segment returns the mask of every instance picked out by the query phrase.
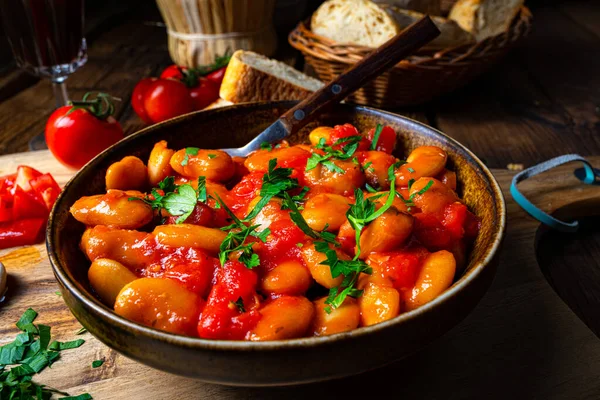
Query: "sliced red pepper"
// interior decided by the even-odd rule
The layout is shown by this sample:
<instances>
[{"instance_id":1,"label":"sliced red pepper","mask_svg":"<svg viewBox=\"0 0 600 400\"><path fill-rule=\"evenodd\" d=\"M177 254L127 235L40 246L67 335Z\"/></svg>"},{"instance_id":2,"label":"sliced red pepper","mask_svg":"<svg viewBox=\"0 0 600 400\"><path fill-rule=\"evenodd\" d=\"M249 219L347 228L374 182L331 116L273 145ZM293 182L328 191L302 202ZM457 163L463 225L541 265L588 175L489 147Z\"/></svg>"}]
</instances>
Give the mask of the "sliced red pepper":
<instances>
[{"instance_id":1,"label":"sliced red pepper","mask_svg":"<svg viewBox=\"0 0 600 400\"><path fill-rule=\"evenodd\" d=\"M12 209L13 205L13 199L11 195L5 194L0 193L0 222L5 222L13 220L13 213Z\"/></svg>"},{"instance_id":2,"label":"sliced red pepper","mask_svg":"<svg viewBox=\"0 0 600 400\"><path fill-rule=\"evenodd\" d=\"M36 194L36 198L42 199L49 211L52 207L61 190L60 187L54 179L51 174L47 173L39 176L29 181L29 183L32 189Z\"/></svg>"},{"instance_id":3,"label":"sliced red pepper","mask_svg":"<svg viewBox=\"0 0 600 400\"><path fill-rule=\"evenodd\" d=\"M15 184L21 187L25 192L33 190L30 184L31 180L36 178L42 175L40 172L28 166L20 165L22 166L18 166Z\"/></svg>"},{"instance_id":4,"label":"sliced red pepper","mask_svg":"<svg viewBox=\"0 0 600 400\"><path fill-rule=\"evenodd\" d=\"M13 198L13 210L12 215L15 220L31 218L48 218L48 210L45 204L37 199L30 193L25 192L20 186L16 186Z\"/></svg>"},{"instance_id":5,"label":"sliced red pepper","mask_svg":"<svg viewBox=\"0 0 600 400\"><path fill-rule=\"evenodd\" d=\"M10 193L11 188L15 185L15 182L17 174L15 173L13 174L12 174L0 177L0 194L6 194Z\"/></svg>"},{"instance_id":6,"label":"sliced red pepper","mask_svg":"<svg viewBox=\"0 0 600 400\"><path fill-rule=\"evenodd\" d=\"M30 245L38 243L42 241L44 228L46 224L46 218L27 218L29 219L24 219L1 223L0 224L0 249L8 248L17 246Z\"/></svg>"}]
</instances>

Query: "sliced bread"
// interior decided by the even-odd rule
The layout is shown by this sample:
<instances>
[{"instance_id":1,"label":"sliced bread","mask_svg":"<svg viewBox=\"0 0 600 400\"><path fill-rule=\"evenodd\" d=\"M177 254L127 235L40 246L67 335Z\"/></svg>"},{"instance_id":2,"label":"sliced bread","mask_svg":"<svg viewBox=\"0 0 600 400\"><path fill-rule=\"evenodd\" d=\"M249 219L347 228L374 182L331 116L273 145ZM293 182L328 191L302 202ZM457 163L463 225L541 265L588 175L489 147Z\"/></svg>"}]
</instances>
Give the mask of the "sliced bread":
<instances>
[{"instance_id":1,"label":"sliced bread","mask_svg":"<svg viewBox=\"0 0 600 400\"><path fill-rule=\"evenodd\" d=\"M301 100L305 98L311 93L321 88L324 84L320 81L305 74L280 61L274 60L250 51L238 50L233 54L225 73L220 90L220 97L225 100L234 103L273 100Z\"/></svg>"},{"instance_id":2,"label":"sliced bread","mask_svg":"<svg viewBox=\"0 0 600 400\"><path fill-rule=\"evenodd\" d=\"M439 49L455 47L461 45L475 42L474 36L460 27L455 21L436 16L430 16L432 20L441 32L438 37L423 47L425 49ZM415 11L407 10L392 6L382 6L394 19L400 29L404 29L413 23L416 22L426 15Z\"/></svg>"},{"instance_id":3,"label":"sliced bread","mask_svg":"<svg viewBox=\"0 0 600 400\"><path fill-rule=\"evenodd\" d=\"M373 2L368 0L327 0L313 13L311 21L311 30L316 34L330 39L336 42L346 44L352 44L370 47L378 47L399 33L399 28L393 20L383 9Z\"/></svg>"},{"instance_id":4,"label":"sliced bread","mask_svg":"<svg viewBox=\"0 0 600 400\"><path fill-rule=\"evenodd\" d=\"M449 15L449 19L454 20L460 27L469 32L479 41L502 33L508 31L513 20L524 2L524 0L458 0L451 9Z\"/></svg>"}]
</instances>

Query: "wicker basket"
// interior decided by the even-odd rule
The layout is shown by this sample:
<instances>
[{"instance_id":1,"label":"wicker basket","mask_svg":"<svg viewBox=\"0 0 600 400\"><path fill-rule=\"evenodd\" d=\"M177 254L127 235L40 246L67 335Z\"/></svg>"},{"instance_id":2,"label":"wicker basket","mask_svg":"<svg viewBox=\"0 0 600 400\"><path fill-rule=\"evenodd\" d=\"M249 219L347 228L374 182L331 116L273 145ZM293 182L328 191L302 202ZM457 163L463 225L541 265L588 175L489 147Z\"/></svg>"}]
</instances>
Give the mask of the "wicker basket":
<instances>
[{"instance_id":1,"label":"wicker basket","mask_svg":"<svg viewBox=\"0 0 600 400\"><path fill-rule=\"evenodd\" d=\"M382 108L392 108L420 104L465 85L498 61L516 43L528 34L531 28L532 15L527 7L522 7L512 24L508 32L489 38L477 43L436 51L420 51L401 62L392 69L369 83L349 97L346 101ZM292 46L302 52L307 63L312 66L320 79L325 82L329 82L373 50L367 47L339 44L331 40L315 34L310 31L308 22L302 22L289 34L289 41Z\"/></svg>"}]
</instances>

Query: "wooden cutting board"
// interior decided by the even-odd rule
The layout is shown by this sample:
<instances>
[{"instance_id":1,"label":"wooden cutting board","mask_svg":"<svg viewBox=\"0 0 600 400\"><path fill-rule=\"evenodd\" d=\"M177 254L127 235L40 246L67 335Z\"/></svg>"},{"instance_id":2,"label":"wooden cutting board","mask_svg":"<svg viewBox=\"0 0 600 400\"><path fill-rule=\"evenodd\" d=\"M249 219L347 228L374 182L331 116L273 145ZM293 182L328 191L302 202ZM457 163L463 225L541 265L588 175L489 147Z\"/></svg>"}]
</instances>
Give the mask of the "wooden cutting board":
<instances>
[{"instance_id":1,"label":"wooden cutting board","mask_svg":"<svg viewBox=\"0 0 600 400\"><path fill-rule=\"evenodd\" d=\"M80 326L60 297L43 244L0 251L0 258L9 272L7 300L0 304L0 344L11 341L17 332L14 323L29 306L40 312L37 322L51 325L58 340L86 339L86 343L78 349L63 352L59 362L35 377L36 381L75 394L88 391L96 399L255 399L293 399L378 397L391 392L394 398L446 399L451 398L516 398L569 399L598 398L600 394L600 341L571 311L552 290L541 273L535 257L534 238L539 224L520 209L507 193L513 173L506 170L493 170L504 191L508 210L508 228L498 272L494 284L474 311L458 326L417 354L386 367L356 377L303 386L274 388L233 388L204 383L154 370L130 360L106 347L88 333L75 335ZM529 180L521 185L523 192L542 208L551 211L578 200L600 198L600 188L582 184L573 177L573 164ZM20 164L26 164L45 172L51 172L62 186L73 173L59 165L46 150L0 157L0 175L10 173ZM94 370L90 365L96 359L105 359L104 365ZM600 157L591 157L592 163L599 168Z\"/></svg>"}]
</instances>

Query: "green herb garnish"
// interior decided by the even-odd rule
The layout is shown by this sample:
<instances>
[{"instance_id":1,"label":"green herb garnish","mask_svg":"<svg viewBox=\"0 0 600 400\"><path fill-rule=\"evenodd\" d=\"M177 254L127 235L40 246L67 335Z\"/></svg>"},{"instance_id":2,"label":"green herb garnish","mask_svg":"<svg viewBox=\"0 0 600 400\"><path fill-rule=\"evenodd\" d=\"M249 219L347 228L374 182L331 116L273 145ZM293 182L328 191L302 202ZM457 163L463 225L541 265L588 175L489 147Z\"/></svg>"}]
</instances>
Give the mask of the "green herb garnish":
<instances>
[{"instance_id":1,"label":"green herb garnish","mask_svg":"<svg viewBox=\"0 0 600 400\"><path fill-rule=\"evenodd\" d=\"M103 365L104 361L105 360L102 359L98 360L94 360L92 363L92 368L97 368Z\"/></svg>"},{"instance_id":2,"label":"green herb garnish","mask_svg":"<svg viewBox=\"0 0 600 400\"><path fill-rule=\"evenodd\" d=\"M24 332L18 334L13 341L0 347L0 399L48 400L55 394L63 395L62 399L88 400L93 398L87 393L76 396L70 396L66 393L32 381L34 375L53 364L60 357L60 351L77 347L84 343L82 339L64 343L55 341L50 344L51 334L51 328L45 325L33 323L38 314L32 309L28 309L22 316L16 324L19 329Z\"/></svg>"},{"instance_id":3,"label":"green herb garnish","mask_svg":"<svg viewBox=\"0 0 600 400\"><path fill-rule=\"evenodd\" d=\"M320 264L329 266L333 279L343 274L344 278L339 287L330 288L329 294L325 302L329 306L325 308L326 313L331 313L332 308L336 308L342 305L347 296L354 297L359 297L363 291L355 288L360 273L372 274L372 269L365 262L356 258L349 260L340 260L335 250L331 248L329 244L323 241L315 242L315 249L326 255L326 260L322 261Z\"/></svg>"},{"instance_id":4,"label":"green herb garnish","mask_svg":"<svg viewBox=\"0 0 600 400\"><path fill-rule=\"evenodd\" d=\"M377 124L372 141L370 146L370 150L376 150L378 141L383 129L383 125L379 124Z\"/></svg>"},{"instance_id":5,"label":"green herb garnish","mask_svg":"<svg viewBox=\"0 0 600 400\"><path fill-rule=\"evenodd\" d=\"M253 242L245 243L249 236L254 236L265 242L267 236L271 233L268 228L261 231L256 231L261 225L254 225L248 226L245 221L239 219L227 206L217 194L217 200L233 221L231 225L221 228L223 230L228 232L226 237L220 245L219 258L221 265L223 266L232 252L240 252L239 261L245 264L247 268L251 269L260 265L260 261L259 256L253 250Z\"/></svg>"},{"instance_id":6,"label":"green herb garnish","mask_svg":"<svg viewBox=\"0 0 600 400\"><path fill-rule=\"evenodd\" d=\"M154 209L158 210L160 215L161 210L164 209L170 214L174 216L178 216L176 223L178 224L182 223L190 216L198 202L202 202L206 203L207 199L206 180L204 176L198 177L198 188L194 189L190 184L175 185L174 181L174 177L170 176L161 181L158 189L154 188L151 191L152 197L147 196L144 198L130 197L129 201L138 200L146 202Z\"/></svg>"},{"instance_id":7,"label":"green herb garnish","mask_svg":"<svg viewBox=\"0 0 600 400\"><path fill-rule=\"evenodd\" d=\"M209 159L213 159L217 157L217 155L215 154L211 154L213 153L207 155Z\"/></svg>"},{"instance_id":8,"label":"green herb garnish","mask_svg":"<svg viewBox=\"0 0 600 400\"><path fill-rule=\"evenodd\" d=\"M181 162L181 166L187 166L189 162L189 156L192 155L196 156L198 153L200 149L196 147L189 147L185 148L185 156L183 160Z\"/></svg>"},{"instance_id":9,"label":"green herb garnish","mask_svg":"<svg viewBox=\"0 0 600 400\"><path fill-rule=\"evenodd\" d=\"M323 155L317 153L313 153L307 162L306 171L309 171L321 164L331 171L338 173L344 173L344 170L335 164L331 159L344 160L351 159L358 148L360 141L364 138L360 135L356 135L338 139L332 146L338 146L343 145L341 150L335 149L331 146L327 145L325 139L321 138L319 142L315 147L324 151Z\"/></svg>"},{"instance_id":10,"label":"green herb garnish","mask_svg":"<svg viewBox=\"0 0 600 400\"><path fill-rule=\"evenodd\" d=\"M273 149L273 145L271 143L267 142L262 142L260 146L260 149L270 151Z\"/></svg>"}]
</instances>

